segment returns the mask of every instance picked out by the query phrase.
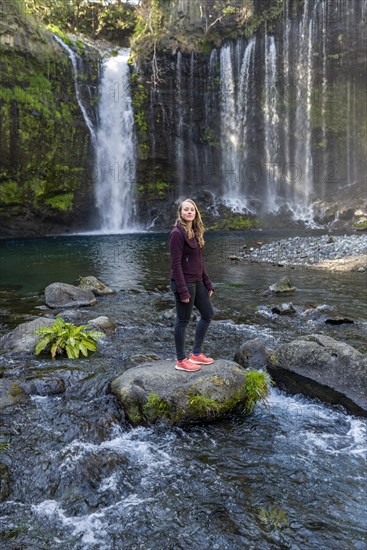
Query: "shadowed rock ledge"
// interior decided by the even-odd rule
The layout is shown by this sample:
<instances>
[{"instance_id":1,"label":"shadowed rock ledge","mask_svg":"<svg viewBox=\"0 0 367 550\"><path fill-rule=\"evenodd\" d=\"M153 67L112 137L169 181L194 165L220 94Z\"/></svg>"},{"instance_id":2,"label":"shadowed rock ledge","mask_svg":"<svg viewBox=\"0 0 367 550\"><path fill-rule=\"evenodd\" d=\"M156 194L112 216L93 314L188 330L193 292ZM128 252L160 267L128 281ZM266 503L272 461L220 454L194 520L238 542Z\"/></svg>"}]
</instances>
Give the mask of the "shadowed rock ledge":
<instances>
[{"instance_id":1,"label":"shadowed rock ledge","mask_svg":"<svg viewBox=\"0 0 367 550\"><path fill-rule=\"evenodd\" d=\"M288 391L292 393L301 393L334 404L342 405L353 414L367 416L367 356L361 353L346 343L337 341L330 337L318 334L312 334L298 339L281 347L269 356L267 368L272 378Z\"/></svg>"}]
</instances>

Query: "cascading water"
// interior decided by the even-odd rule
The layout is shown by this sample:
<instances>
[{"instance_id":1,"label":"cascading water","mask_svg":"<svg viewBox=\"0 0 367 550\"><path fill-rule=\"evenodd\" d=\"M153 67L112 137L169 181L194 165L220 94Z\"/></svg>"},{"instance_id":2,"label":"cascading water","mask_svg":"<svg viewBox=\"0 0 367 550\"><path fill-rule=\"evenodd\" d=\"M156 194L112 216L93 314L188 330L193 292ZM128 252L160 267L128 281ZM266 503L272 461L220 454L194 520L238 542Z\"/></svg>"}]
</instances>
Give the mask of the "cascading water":
<instances>
[{"instance_id":1,"label":"cascading water","mask_svg":"<svg viewBox=\"0 0 367 550\"><path fill-rule=\"evenodd\" d=\"M241 134L244 156L245 174L246 176L246 167L248 164L248 148L247 146L250 139L250 126L252 122L252 118L254 113L254 102L255 98L254 94L255 90L254 73L255 54L256 44L256 35L250 39L250 40L245 50L241 64L239 88L239 98L240 120L242 130Z\"/></svg>"},{"instance_id":2,"label":"cascading water","mask_svg":"<svg viewBox=\"0 0 367 550\"><path fill-rule=\"evenodd\" d=\"M96 199L100 217L100 230L103 234L131 230L135 219L135 183L136 175L135 152L134 119L129 84L128 49L122 49L116 57L109 58L104 61L100 93L99 114L99 125L96 138Z\"/></svg>"},{"instance_id":3,"label":"cascading water","mask_svg":"<svg viewBox=\"0 0 367 550\"><path fill-rule=\"evenodd\" d=\"M182 71L182 53L179 51L177 55L176 72L176 91L177 113L177 125L176 148L176 156L177 178L179 186L179 191L182 195L185 181L185 160L184 137L184 103L183 94Z\"/></svg>"},{"instance_id":4,"label":"cascading water","mask_svg":"<svg viewBox=\"0 0 367 550\"><path fill-rule=\"evenodd\" d=\"M280 121L278 111L279 99L277 85L277 61L276 48L274 36L266 36L265 41L265 94L264 117L265 150L266 195L264 198L268 211L272 212L276 212L279 207L278 201L279 195L278 191L279 179L279 166L280 136L279 127Z\"/></svg>"},{"instance_id":5,"label":"cascading water","mask_svg":"<svg viewBox=\"0 0 367 550\"><path fill-rule=\"evenodd\" d=\"M284 3L283 36L266 34L263 38L256 36L263 47L256 49L255 36L249 41L242 57L241 67L240 42L224 44L220 51L221 75L221 136L222 182L221 197L226 204L236 211L256 204L256 212L278 212L280 208L287 209L295 219L304 221L307 225L315 226L316 208L323 208L321 201L334 200L336 191L360 184L363 178L365 118L358 118L358 104L362 107L362 72L353 73L343 59L357 43L362 44L364 35L363 24L366 3L357 1L332 3L328 0L306 0L301 7L288 0ZM353 40L349 37L355 32L356 42L341 43L339 28L342 23L348 30L345 40ZM255 174L251 176L252 166Z\"/></svg>"},{"instance_id":6,"label":"cascading water","mask_svg":"<svg viewBox=\"0 0 367 550\"><path fill-rule=\"evenodd\" d=\"M220 57L221 106L221 146L222 164L223 200L225 204L235 211L241 211L246 207L245 203L241 200L240 185L240 160L240 142L238 118L236 100L236 93L234 67L233 67L231 46L228 44L221 48Z\"/></svg>"},{"instance_id":7,"label":"cascading water","mask_svg":"<svg viewBox=\"0 0 367 550\"><path fill-rule=\"evenodd\" d=\"M74 51L66 44L63 41L60 37L54 34L55 39L67 52L71 61L72 65L75 84L76 97L80 108L84 118L86 124L90 132L93 143L95 143L96 136L93 124L84 105L82 101L81 94L80 86L78 78L78 62L80 59Z\"/></svg>"},{"instance_id":8,"label":"cascading water","mask_svg":"<svg viewBox=\"0 0 367 550\"><path fill-rule=\"evenodd\" d=\"M293 183L293 196L287 200L288 207L293 212L296 219L300 219L307 222L312 222L314 216L310 202L313 190L313 167L311 150L312 136L311 113L312 104L313 46L313 19L309 14L309 0L305 0L303 17L299 24L299 38L296 67L296 73L298 76L298 86L297 90L298 94L297 107L295 118L295 127L297 131L295 154L293 166L295 171L290 175Z\"/></svg>"}]
</instances>

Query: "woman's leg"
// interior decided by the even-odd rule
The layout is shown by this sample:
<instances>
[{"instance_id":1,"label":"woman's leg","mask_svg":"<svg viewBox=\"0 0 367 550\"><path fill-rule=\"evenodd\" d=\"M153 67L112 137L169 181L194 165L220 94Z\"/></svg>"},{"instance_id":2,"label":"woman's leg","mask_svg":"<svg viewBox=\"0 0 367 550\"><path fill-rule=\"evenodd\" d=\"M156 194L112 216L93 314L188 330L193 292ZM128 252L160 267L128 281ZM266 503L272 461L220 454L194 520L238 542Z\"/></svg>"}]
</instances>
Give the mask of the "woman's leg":
<instances>
[{"instance_id":1,"label":"woman's leg","mask_svg":"<svg viewBox=\"0 0 367 550\"><path fill-rule=\"evenodd\" d=\"M193 350L194 355L200 355L203 342L211 321L214 315L213 307L209 296L208 291L203 283L198 283L196 286L196 293L195 297L194 304L199 311L201 316L196 328L194 345Z\"/></svg>"},{"instance_id":2,"label":"woman's leg","mask_svg":"<svg viewBox=\"0 0 367 550\"><path fill-rule=\"evenodd\" d=\"M191 296L188 304L181 301L178 292L174 289L177 288L175 284L171 284L171 287L174 292L176 305L176 318L174 328L174 338L176 350L176 355L179 362L186 358L185 349L186 328L191 317L195 299L195 285L187 284Z\"/></svg>"}]
</instances>

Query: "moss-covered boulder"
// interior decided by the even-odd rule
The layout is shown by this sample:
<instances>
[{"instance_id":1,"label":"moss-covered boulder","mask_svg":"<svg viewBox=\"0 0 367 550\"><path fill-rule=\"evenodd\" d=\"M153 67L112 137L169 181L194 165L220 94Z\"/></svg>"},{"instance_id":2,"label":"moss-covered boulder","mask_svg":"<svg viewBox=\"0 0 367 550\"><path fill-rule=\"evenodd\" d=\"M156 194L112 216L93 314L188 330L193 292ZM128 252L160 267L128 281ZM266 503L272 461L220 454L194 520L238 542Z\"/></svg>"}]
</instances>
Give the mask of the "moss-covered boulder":
<instances>
[{"instance_id":1,"label":"moss-covered boulder","mask_svg":"<svg viewBox=\"0 0 367 550\"><path fill-rule=\"evenodd\" d=\"M96 296L102 296L106 295L115 294L115 292L101 281L96 278L97 277L91 276L81 277L80 281L79 286L84 289L92 291Z\"/></svg>"},{"instance_id":2,"label":"moss-covered boulder","mask_svg":"<svg viewBox=\"0 0 367 550\"><path fill-rule=\"evenodd\" d=\"M269 286L268 292L274 293L277 294L281 294L294 293L296 289L293 285L293 284L289 278L285 276L280 279L275 283L274 284Z\"/></svg>"},{"instance_id":3,"label":"moss-covered boulder","mask_svg":"<svg viewBox=\"0 0 367 550\"><path fill-rule=\"evenodd\" d=\"M173 360L146 362L126 371L111 383L111 391L116 395L124 410L127 419L133 425L151 425L161 421L170 424L178 424L204 422L212 421L232 413L250 412L258 400L266 397L268 390L266 373L255 371L246 371L235 362L224 360L216 360L211 366L204 366L201 370L190 373L175 370Z\"/></svg>"}]
</instances>

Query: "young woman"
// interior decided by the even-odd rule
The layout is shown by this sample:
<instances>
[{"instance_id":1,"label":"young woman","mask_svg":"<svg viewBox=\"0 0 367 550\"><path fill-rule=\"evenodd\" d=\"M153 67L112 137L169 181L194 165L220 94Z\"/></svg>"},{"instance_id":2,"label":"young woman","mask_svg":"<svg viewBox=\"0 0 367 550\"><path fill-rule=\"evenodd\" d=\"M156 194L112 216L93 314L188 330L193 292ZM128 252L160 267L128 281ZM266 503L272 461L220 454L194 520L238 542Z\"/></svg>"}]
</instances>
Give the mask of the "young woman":
<instances>
[{"instance_id":1,"label":"young woman","mask_svg":"<svg viewBox=\"0 0 367 550\"><path fill-rule=\"evenodd\" d=\"M177 221L169 237L169 246L171 261L171 288L174 293L176 302L176 318L174 330L174 335L177 357L175 369L192 372L201 369L200 365L208 365L213 363L213 359L204 355L201 350L203 341L213 316L213 309L210 299L213 293L213 287L205 267L203 259L204 233L204 228L200 213L194 201L188 198L179 204ZM186 328L190 319L194 304L202 315L196 327L193 351L187 359L185 351L185 340Z\"/></svg>"}]
</instances>

